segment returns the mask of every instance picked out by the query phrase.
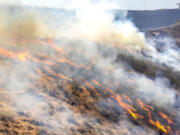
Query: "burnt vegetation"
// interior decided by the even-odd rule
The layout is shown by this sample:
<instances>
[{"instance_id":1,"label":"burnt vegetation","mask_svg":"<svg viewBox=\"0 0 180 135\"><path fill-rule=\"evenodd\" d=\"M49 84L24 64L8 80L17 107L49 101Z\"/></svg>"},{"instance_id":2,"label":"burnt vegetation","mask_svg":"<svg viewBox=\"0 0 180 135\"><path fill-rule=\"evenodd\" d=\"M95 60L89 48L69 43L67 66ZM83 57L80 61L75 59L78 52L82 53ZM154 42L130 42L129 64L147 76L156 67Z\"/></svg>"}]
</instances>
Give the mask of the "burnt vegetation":
<instances>
[{"instance_id":1,"label":"burnt vegetation","mask_svg":"<svg viewBox=\"0 0 180 135\"><path fill-rule=\"evenodd\" d=\"M177 92L180 87L180 72L176 71L164 64L152 62L145 52L133 52L125 49L107 45L97 44L98 56L90 58L86 56L83 52L85 48L79 50L78 45L83 43L77 40L69 42L67 46L60 48L61 41L48 38L36 38L36 23L33 20L28 26L23 24L16 26L18 29L23 26L23 28L18 34L18 40L13 40L6 46L0 47L0 65L2 69L2 76L0 80L1 87L0 96L1 94L0 107L0 134L35 134L44 135L53 134L88 135L108 134L112 135L123 134L140 134L147 131L153 134L174 135L178 135L180 123L177 120L176 115L177 114L163 106L159 106L154 103L150 103L144 98L140 96L136 89L135 81L127 77L127 78L118 74L116 80L112 74L115 65L122 66L123 72L133 72L154 80L159 72L170 81L172 88L176 88ZM102 57L104 61L101 63L96 62L97 57ZM110 66L105 61L110 58L112 59ZM16 34L16 29L12 29L13 34ZM26 27L28 27L28 33L26 33ZM114 57L114 54L118 53L117 57ZM31 27L32 23L35 26ZM139 129L133 129L134 127ZM10 44L15 42L15 44Z\"/></svg>"}]
</instances>

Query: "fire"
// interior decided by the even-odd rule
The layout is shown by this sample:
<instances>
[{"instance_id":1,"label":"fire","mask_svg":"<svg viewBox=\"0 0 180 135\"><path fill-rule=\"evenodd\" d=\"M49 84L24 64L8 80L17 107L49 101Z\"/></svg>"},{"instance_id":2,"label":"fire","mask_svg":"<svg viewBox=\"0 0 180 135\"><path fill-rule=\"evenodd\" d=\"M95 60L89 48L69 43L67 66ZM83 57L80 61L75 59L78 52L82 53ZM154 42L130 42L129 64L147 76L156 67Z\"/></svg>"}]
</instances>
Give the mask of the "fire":
<instances>
[{"instance_id":1,"label":"fire","mask_svg":"<svg viewBox=\"0 0 180 135\"><path fill-rule=\"evenodd\" d=\"M136 113L133 112L129 109L127 110L132 117L136 120L137 120L137 116Z\"/></svg>"},{"instance_id":2,"label":"fire","mask_svg":"<svg viewBox=\"0 0 180 135\"><path fill-rule=\"evenodd\" d=\"M88 82L84 83L88 86L86 87L89 87L96 95L100 95L99 94L93 86L94 85L92 85Z\"/></svg>"},{"instance_id":3,"label":"fire","mask_svg":"<svg viewBox=\"0 0 180 135\"><path fill-rule=\"evenodd\" d=\"M87 95L91 95L90 94L87 89L83 86L81 86L81 87L85 94L86 93Z\"/></svg>"},{"instance_id":4,"label":"fire","mask_svg":"<svg viewBox=\"0 0 180 135\"><path fill-rule=\"evenodd\" d=\"M120 95L116 95L115 98L121 107L127 111L130 110L132 111L136 111L136 109L131 106L130 105L123 102L122 101L122 97L121 99Z\"/></svg>"},{"instance_id":5,"label":"fire","mask_svg":"<svg viewBox=\"0 0 180 135\"><path fill-rule=\"evenodd\" d=\"M73 81L72 79L66 76L59 73L58 74L56 73L52 70L45 67L43 69L47 71L53 75L66 80Z\"/></svg>"},{"instance_id":6,"label":"fire","mask_svg":"<svg viewBox=\"0 0 180 135\"><path fill-rule=\"evenodd\" d=\"M5 56L3 57L14 58L15 57L15 53L7 50L6 48L2 48L1 46L0 51L0 55Z\"/></svg>"},{"instance_id":7,"label":"fire","mask_svg":"<svg viewBox=\"0 0 180 135\"><path fill-rule=\"evenodd\" d=\"M127 99L129 103L130 103L134 102L126 95L123 95L124 98Z\"/></svg>"},{"instance_id":8,"label":"fire","mask_svg":"<svg viewBox=\"0 0 180 135\"><path fill-rule=\"evenodd\" d=\"M19 54L18 56L21 61L25 61L25 59L26 59L24 54Z\"/></svg>"},{"instance_id":9,"label":"fire","mask_svg":"<svg viewBox=\"0 0 180 135\"><path fill-rule=\"evenodd\" d=\"M97 86L101 87L101 85L98 81L94 80L93 81Z\"/></svg>"},{"instance_id":10,"label":"fire","mask_svg":"<svg viewBox=\"0 0 180 135\"><path fill-rule=\"evenodd\" d=\"M165 114L161 112L159 112L159 114L162 118L166 119L169 124L174 124L172 120Z\"/></svg>"},{"instance_id":11,"label":"fire","mask_svg":"<svg viewBox=\"0 0 180 135\"><path fill-rule=\"evenodd\" d=\"M150 111L146 106L145 108L146 105L139 99L137 99L137 101L141 108L142 109L148 112Z\"/></svg>"},{"instance_id":12,"label":"fire","mask_svg":"<svg viewBox=\"0 0 180 135\"><path fill-rule=\"evenodd\" d=\"M67 54L62 48L58 47L57 46L53 41L53 38L49 38L47 42L48 45L59 53L65 55Z\"/></svg>"},{"instance_id":13,"label":"fire","mask_svg":"<svg viewBox=\"0 0 180 135\"><path fill-rule=\"evenodd\" d=\"M98 79L92 78L93 79L87 81L82 80L86 83L81 84L80 87L81 91L87 96L92 96L93 94L92 93L99 97L106 95L109 98L105 99L110 103L113 104L115 100L116 105L118 105L123 109L125 114L128 114L128 117L138 122L151 127L152 126L161 131L165 134L172 133L172 125L177 125L173 121L173 119L166 114L162 112L158 112L159 117L167 121L167 123L163 123L159 120L154 119L152 114L154 114L157 112L154 107L144 103L143 100L139 99L140 98L135 99L131 98L128 94L122 94L122 95L117 92L114 91L112 86L109 82L109 84L99 81ZM59 72L54 70L49 67L53 66L51 67L59 66L61 69L61 64L65 65L69 65L73 68L77 69L78 68L83 69L81 70L85 69L91 72L91 68L83 64L78 64L73 61L67 57L68 53L62 48L58 47L58 45L53 42L53 39L49 39L48 41L42 41L40 40L36 42L42 44L46 44L49 46L54 50L57 52L57 58L53 58L49 56L33 55L27 50L23 52L18 52L10 51L10 49L5 49L7 48L0 47L0 56L6 58L20 60L18 61L25 62L30 61L36 63L41 64L41 68L34 70L38 73L36 74L46 75L49 79L50 80L57 80L54 78L58 78L58 80L63 80L67 82L63 85L68 85L74 81L74 79L73 79L64 73ZM130 79L128 80L130 83L134 83L134 80ZM175 134L178 134L178 130L177 133ZM45 82L48 83L48 81Z\"/></svg>"},{"instance_id":14,"label":"fire","mask_svg":"<svg viewBox=\"0 0 180 135\"><path fill-rule=\"evenodd\" d=\"M166 134L167 134L167 129L162 125L161 125L159 121L154 122L151 118L149 121L152 125L153 125L157 127L157 128L161 130Z\"/></svg>"}]
</instances>

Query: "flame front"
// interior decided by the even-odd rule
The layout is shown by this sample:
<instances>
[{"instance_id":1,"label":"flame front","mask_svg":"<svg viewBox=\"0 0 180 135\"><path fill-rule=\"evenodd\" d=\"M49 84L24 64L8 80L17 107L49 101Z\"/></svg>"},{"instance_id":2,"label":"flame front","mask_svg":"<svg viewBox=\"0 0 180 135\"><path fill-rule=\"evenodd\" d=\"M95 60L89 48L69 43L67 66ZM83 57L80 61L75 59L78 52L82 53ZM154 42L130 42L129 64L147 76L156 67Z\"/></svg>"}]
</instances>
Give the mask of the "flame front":
<instances>
[{"instance_id":1,"label":"flame front","mask_svg":"<svg viewBox=\"0 0 180 135\"><path fill-rule=\"evenodd\" d=\"M68 58L68 54L63 48L59 48L57 44L53 43L53 39L49 39L48 41L42 40L36 42L40 44L41 45L48 45L51 49L55 51L56 53L57 58L52 57L44 55L44 59L41 59L40 54L39 55L34 55L29 52L28 49L22 52L16 52L6 48L1 47L0 50L0 56L3 58L13 60L17 60L23 63L25 63L29 61L40 64L41 65L39 69L35 69L36 73L39 74L49 77L49 79L54 80L63 80L63 87L66 86L70 85L75 81L80 82L80 87L78 88L83 90L82 91L86 95L90 97L94 96L97 97L105 97L107 98L107 102L119 105L119 107L123 109L123 113L126 114L131 119L145 126L147 126L153 129L154 128L160 131L164 134L170 134L174 133L174 134L178 135L178 131L174 131L177 130L172 128L177 125L176 124L175 120L171 119L171 115L169 116L164 112L157 111L153 106L146 104L140 99L139 98L133 99L129 96L125 94L120 94L114 91L112 86L110 85L112 84L107 84L103 82L100 81L102 80L97 80L93 77L86 80L83 79L85 78L73 78L64 72L65 71L71 70L70 68L83 70L87 72L94 72L92 71L93 69L88 65L83 64L85 63L77 64ZM51 67L55 67L64 68L63 63L67 69L62 69L63 73L61 70L55 70L55 68L48 68ZM157 116L158 114L158 119L153 117L152 114ZM134 83L134 81L132 80L128 80L132 83ZM163 122L160 121L162 120Z\"/></svg>"}]
</instances>

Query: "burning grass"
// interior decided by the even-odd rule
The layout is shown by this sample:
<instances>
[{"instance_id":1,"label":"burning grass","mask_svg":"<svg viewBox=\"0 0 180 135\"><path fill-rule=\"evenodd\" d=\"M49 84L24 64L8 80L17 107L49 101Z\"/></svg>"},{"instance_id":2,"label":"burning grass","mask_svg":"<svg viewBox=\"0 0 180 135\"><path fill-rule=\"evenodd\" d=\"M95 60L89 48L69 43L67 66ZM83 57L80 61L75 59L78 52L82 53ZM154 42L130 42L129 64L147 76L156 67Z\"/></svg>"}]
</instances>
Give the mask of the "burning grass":
<instances>
[{"instance_id":1,"label":"burning grass","mask_svg":"<svg viewBox=\"0 0 180 135\"><path fill-rule=\"evenodd\" d=\"M17 28L22 27L22 30L12 33L20 37L7 37L9 40L1 43L0 52L0 71L1 77L0 82L2 90L0 103L7 105L1 109L9 113L0 115L0 120L2 127L2 132L9 134L18 134L22 133L29 134L60 134L64 135L71 134L85 134L89 135L104 134L150 134L179 135L178 106L178 96L177 91L174 91L174 85L179 89L179 71L175 71L172 67L152 60L147 56L148 52L142 45L144 46L142 35L135 29L129 33L131 38L136 33L135 39L128 42L129 38L127 34L126 41L121 43L117 38L117 43L128 45L126 47L114 45L106 45L112 41L111 36L108 43L95 41L95 42L86 41L78 39L65 39L62 37L57 40L50 38L43 38L35 35L37 30L33 20L30 24L18 23ZM171 86L164 85L165 77L171 81ZM156 78L157 72L162 72L162 79ZM136 42L142 44L133 46L128 44ZM26 27L28 33L24 34ZM23 43L23 47L18 45ZM159 99L159 94L163 98ZM122 39L122 31L120 33Z\"/></svg>"},{"instance_id":2,"label":"burning grass","mask_svg":"<svg viewBox=\"0 0 180 135\"><path fill-rule=\"evenodd\" d=\"M34 68L33 70L40 75L40 79L36 80L36 78L33 79L33 74L27 74L29 79L31 80L31 84L28 90L31 93L37 92L39 97L45 98L48 102L48 112L51 116L56 115L58 109L60 105L54 101L51 102L52 99L60 99L65 102L71 107L74 112L79 114L84 115L95 118L98 124L106 126L107 125L112 125L117 123L123 119L127 119L131 120L134 124L152 128L157 130L163 134L171 134L178 129L177 123L173 116L172 116L164 110L165 114L162 109L144 103L136 96L131 96L136 94L131 87L124 86L121 84L117 88L117 90L112 90L113 88L111 85L107 86L102 82L94 80L94 74L92 75L91 69L87 69L83 67L77 67L73 61L65 59L64 61L55 61L51 59L46 60L45 56L43 62L41 59L42 58L34 57L27 53L12 52L2 47L1 52L1 57L7 61L15 58L21 63L31 61L35 64L37 63L41 65L38 69ZM82 127L77 129L73 132L79 132L79 134L96 134L96 132L93 125L88 127L82 124ZM72 75L76 70L77 74L81 74L80 78L74 78L64 75L69 71ZM84 76L83 72L86 72L85 78L81 78ZM79 124L77 121L72 122L76 125L75 123ZM65 73L63 67L67 69ZM34 128L33 129L34 134L36 134ZM18 125L14 123L12 126ZM25 126L24 130L28 130ZM13 132L17 132L14 128ZM25 114L29 112L24 111ZM11 132L9 130L6 132Z\"/></svg>"},{"instance_id":3,"label":"burning grass","mask_svg":"<svg viewBox=\"0 0 180 135\"><path fill-rule=\"evenodd\" d=\"M62 61L55 61L51 59L45 57L40 61L41 57L35 56L37 57L32 56L28 53L22 53L9 51L9 50L1 47L1 57L7 61L13 59L17 59L21 63L25 62L30 61L35 64L40 64L40 68L32 68L40 78L33 78L34 75L27 73L29 80L31 83L30 87L26 88L25 93L38 93L38 97L43 97L48 103L48 112L51 117L55 116L59 113L58 109L60 105L60 103L53 101L60 99L64 102L66 102L71 109L76 113L90 117L95 118L98 124L102 126L111 125L115 124L122 120L127 119L131 120L134 124L139 125L157 130L163 134L171 134L178 129L178 124L172 115L164 110L144 103L136 96L131 96L136 94L135 93L132 88L121 84L117 86L118 90L112 90L113 88L112 84L107 85L100 81L95 80L91 70L84 68L87 66L77 67L73 61L65 59ZM69 131L73 130L74 133L81 134L97 134L97 129L93 125L89 126L83 124L79 124L78 120L73 120L73 125L83 125L78 128L74 129L74 131L71 127ZM68 72L73 73L75 72L80 75L79 78L72 78L65 75ZM24 127L22 129L26 130L30 133L36 134L37 132L33 126L32 131L22 123ZM10 133L13 132L17 132L15 127L5 131ZM14 122L9 121L14 124L7 125L8 126L19 126ZM28 111L24 111L25 116L29 114ZM65 73L63 68L67 68ZM41 126L46 126L46 124L42 124ZM57 47L54 51L58 51ZM129 80L129 81L133 83L133 80ZM6 125L5 121L1 121ZM28 123L34 125L30 121ZM98 68L97 71L92 71L98 73ZM86 73L85 76L81 73ZM21 116L19 116L20 121ZM4 133L5 130L2 129Z\"/></svg>"}]
</instances>

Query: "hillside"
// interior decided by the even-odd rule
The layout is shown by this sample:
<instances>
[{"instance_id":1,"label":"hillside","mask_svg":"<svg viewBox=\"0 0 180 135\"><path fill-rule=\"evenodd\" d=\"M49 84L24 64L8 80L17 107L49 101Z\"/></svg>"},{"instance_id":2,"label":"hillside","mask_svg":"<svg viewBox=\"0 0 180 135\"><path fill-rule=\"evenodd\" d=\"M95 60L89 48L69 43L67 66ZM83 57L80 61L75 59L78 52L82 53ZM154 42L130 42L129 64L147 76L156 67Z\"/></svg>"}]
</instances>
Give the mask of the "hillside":
<instances>
[{"instance_id":1,"label":"hillside","mask_svg":"<svg viewBox=\"0 0 180 135\"><path fill-rule=\"evenodd\" d=\"M128 13L127 17L134 22L137 27L141 30L143 31L145 30L154 29L162 27L165 27L174 24L180 17L180 9L165 9L161 10L152 10L138 11L132 10L128 11ZM117 17L118 19L118 15L117 13ZM121 12L120 10L119 12Z\"/></svg>"},{"instance_id":2,"label":"hillside","mask_svg":"<svg viewBox=\"0 0 180 135\"><path fill-rule=\"evenodd\" d=\"M163 36L169 36L174 38L176 42L177 45L180 46L180 20L178 21L174 24L170 26L167 27L154 30L150 30L146 31L147 36L154 36L155 33L158 33L155 35L158 35L154 38L157 38Z\"/></svg>"},{"instance_id":3,"label":"hillside","mask_svg":"<svg viewBox=\"0 0 180 135\"><path fill-rule=\"evenodd\" d=\"M75 10L68 10L51 8L25 7L1 7L0 18L1 18L0 29L0 72L1 76L0 83L0 135L89 135L179 135L180 131L179 110L180 73L179 50L167 41L158 42L159 35L171 35L179 39L179 22L174 24L180 17L180 9L148 11L139 11L109 10L99 14L94 10L79 12ZM127 17L134 22L139 29L146 32L150 37L150 41L155 41L151 44L146 42L149 38L145 39L143 33L139 31L127 21ZM109 16L109 12L115 14L114 18Z\"/></svg>"}]
</instances>

